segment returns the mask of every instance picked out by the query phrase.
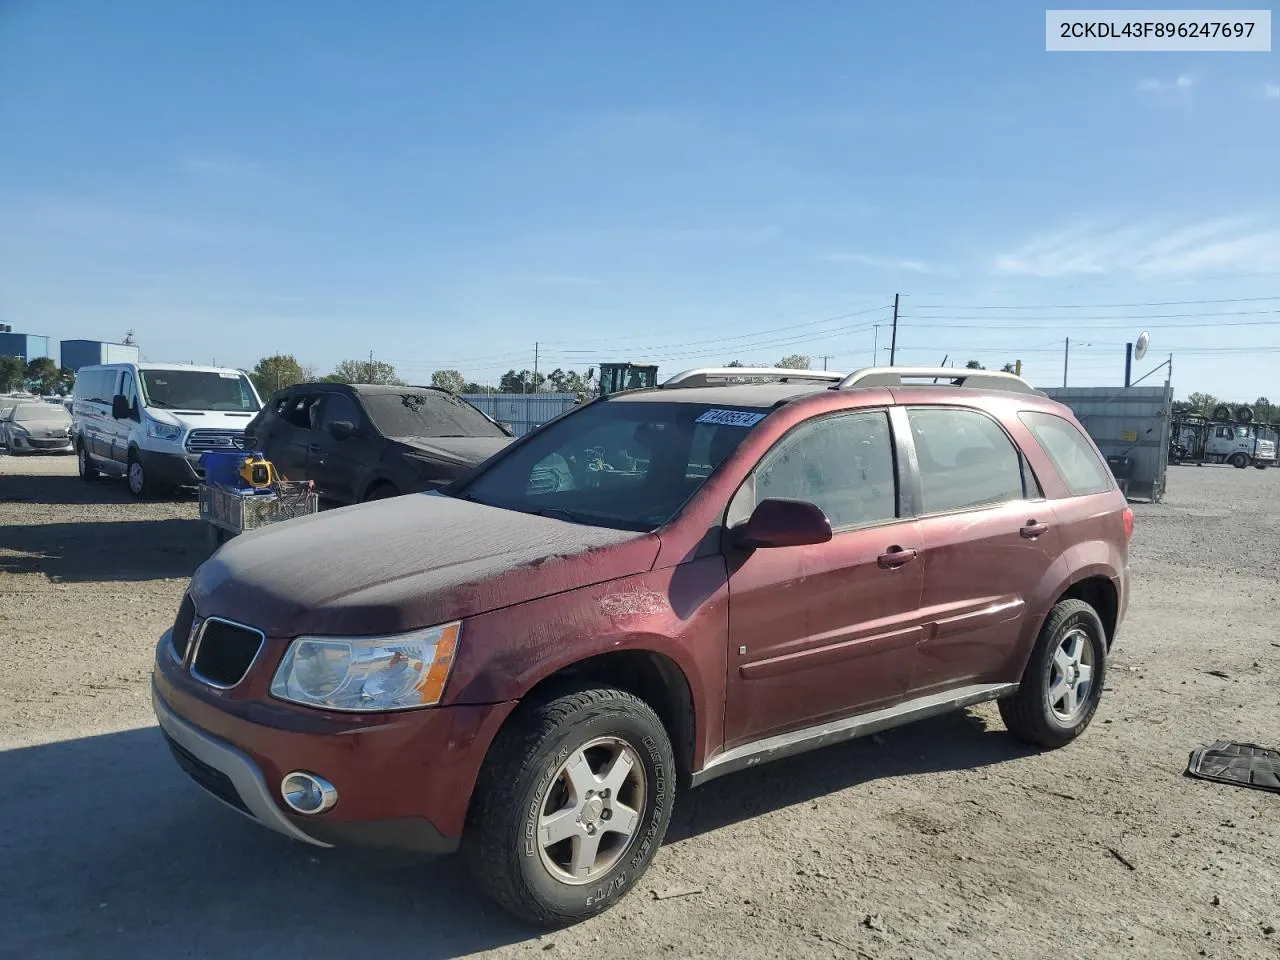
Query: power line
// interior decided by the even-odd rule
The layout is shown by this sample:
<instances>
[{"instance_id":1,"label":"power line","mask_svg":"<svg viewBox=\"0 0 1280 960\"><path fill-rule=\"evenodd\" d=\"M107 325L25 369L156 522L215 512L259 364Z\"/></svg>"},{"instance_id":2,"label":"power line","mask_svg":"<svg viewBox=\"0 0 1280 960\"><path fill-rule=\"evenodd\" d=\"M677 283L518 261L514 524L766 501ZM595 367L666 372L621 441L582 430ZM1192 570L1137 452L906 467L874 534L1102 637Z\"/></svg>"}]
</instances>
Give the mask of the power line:
<instances>
[{"instance_id":1,"label":"power line","mask_svg":"<svg viewBox=\"0 0 1280 960\"><path fill-rule=\"evenodd\" d=\"M1044 309L1048 310L1067 309L1100 309L1174 306L1273 301L1280 300L1280 296L1253 297L1128 303L1094 304L1020 305L993 305L971 306L940 304L912 304L913 308L919 309L1001 310L1012 309Z\"/></svg>"},{"instance_id":2,"label":"power line","mask_svg":"<svg viewBox=\"0 0 1280 960\"><path fill-rule=\"evenodd\" d=\"M1118 320L1144 320L1178 318L1205 318L1268 315L1280 314L1280 309L1236 311L1217 313L1122 314L1083 316L1047 317L1042 315L1019 317L1002 316L1001 320L1056 321L1074 323L1079 321ZM903 314L903 318L930 320L978 320L982 317Z\"/></svg>"}]
</instances>

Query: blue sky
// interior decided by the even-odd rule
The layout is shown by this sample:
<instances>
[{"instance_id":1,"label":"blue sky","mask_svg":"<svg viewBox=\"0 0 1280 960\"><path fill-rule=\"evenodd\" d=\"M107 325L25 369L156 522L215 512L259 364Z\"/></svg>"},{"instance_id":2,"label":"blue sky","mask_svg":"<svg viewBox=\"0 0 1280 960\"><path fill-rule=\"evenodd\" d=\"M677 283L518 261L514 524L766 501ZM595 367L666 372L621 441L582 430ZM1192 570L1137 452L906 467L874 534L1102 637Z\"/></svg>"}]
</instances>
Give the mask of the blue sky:
<instances>
[{"instance_id":1,"label":"blue sky","mask_svg":"<svg viewBox=\"0 0 1280 960\"><path fill-rule=\"evenodd\" d=\"M1019 357L1034 383L1061 383L1063 338L1072 337L1071 384L1120 383L1124 341L1149 328L1157 361L1173 351L1178 395L1199 389L1246 400L1280 391L1280 65L1275 54L1046 54L1043 7L1024 3L608 3L593 2L181 4L5 1L0 18L0 318L20 332L114 340L133 328L147 358L250 366L263 353L290 352L320 369L373 352L419 383L444 366L481 381L531 364L539 340L542 370L624 359L659 362L664 372L736 359L770 364L786 353L829 354L833 370L870 364L874 339L888 343L888 302L902 293L899 363L977 359L994 366Z\"/></svg>"}]
</instances>

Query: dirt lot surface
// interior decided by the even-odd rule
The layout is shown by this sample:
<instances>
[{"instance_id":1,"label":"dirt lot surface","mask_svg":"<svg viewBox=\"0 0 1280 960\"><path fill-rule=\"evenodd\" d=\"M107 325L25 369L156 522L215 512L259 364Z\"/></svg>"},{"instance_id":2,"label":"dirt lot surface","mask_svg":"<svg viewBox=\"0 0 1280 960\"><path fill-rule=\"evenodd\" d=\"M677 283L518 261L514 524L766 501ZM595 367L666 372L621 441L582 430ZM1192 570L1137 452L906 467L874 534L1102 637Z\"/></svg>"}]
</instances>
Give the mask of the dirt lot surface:
<instances>
[{"instance_id":1,"label":"dirt lot surface","mask_svg":"<svg viewBox=\"0 0 1280 960\"><path fill-rule=\"evenodd\" d=\"M193 501L135 504L118 482L81 483L70 458L0 460L0 958L358 957L549 956L785 958L1068 957L1280 957L1280 796L1191 780L1182 775L1190 749L1221 737L1280 744L1280 470L1174 467L1165 504L1136 506L1132 601L1097 719L1081 741L1055 753L1033 754L1008 738L993 708L984 707L723 779L680 798L669 841L633 895L599 919L551 935L530 931L478 897L453 861L421 862L309 849L266 831L209 800L174 766L153 725L147 693L154 642L171 620L187 578L207 551Z\"/></svg>"}]
</instances>

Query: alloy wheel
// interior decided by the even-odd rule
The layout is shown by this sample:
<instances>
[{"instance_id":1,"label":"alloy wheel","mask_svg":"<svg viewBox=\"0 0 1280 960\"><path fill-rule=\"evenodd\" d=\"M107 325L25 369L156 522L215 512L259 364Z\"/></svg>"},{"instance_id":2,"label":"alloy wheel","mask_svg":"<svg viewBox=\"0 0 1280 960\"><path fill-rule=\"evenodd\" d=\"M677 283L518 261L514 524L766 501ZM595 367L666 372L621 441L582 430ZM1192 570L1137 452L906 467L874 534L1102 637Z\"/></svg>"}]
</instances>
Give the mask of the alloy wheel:
<instances>
[{"instance_id":1,"label":"alloy wheel","mask_svg":"<svg viewBox=\"0 0 1280 960\"><path fill-rule=\"evenodd\" d=\"M625 741L614 736L594 739L571 753L554 774L540 802L537 829L538 847L543 865L555 879L568 884L586 884L608 873L624 855L640 826L641 812L645 807L647 786L645 768L637 752Z\"/></svg>"},{"instance_id":2,"label":"alloy wheel","mask_svg":"<svg viewBox=\"0 0 1280 960\"><path fill-rule=\"evenodd\" d=\"M1088 632L1082 627L1074 627L1061 638L1051 660L1050 676L1046 698L1050 710L1057 720L1066 725L1074 724L1086 708L1093 685L1094 663L1094 647Z\"/></svg>"}]
</instances>

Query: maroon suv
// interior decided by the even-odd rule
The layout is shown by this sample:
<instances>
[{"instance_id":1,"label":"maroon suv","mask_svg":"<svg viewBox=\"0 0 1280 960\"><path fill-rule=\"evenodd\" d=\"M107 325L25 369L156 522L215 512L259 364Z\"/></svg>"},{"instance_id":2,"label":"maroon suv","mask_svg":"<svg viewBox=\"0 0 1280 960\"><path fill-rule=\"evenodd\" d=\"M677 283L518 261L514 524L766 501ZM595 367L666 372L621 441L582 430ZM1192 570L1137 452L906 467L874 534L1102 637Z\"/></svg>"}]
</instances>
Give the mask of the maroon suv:
<instances>
[{"instance_id":1,"label":"maroon suv","mask_svg":"<svg viewBox=\"0 0 1280 960\"><path fill-rule=\"evenodd\" d=\"M355 843L464 854L480 885L515 914L546 925L569 923L608 908L638 881L663 841L677 790L757 764L991 699L1014 735L1051 749L1078 737L1097 710L1109 649L1125 611L1132 516L1105 463L1069 411L1011 375L891 368L839 374L738 369L688 371L656 389L619 394L580 406L513 444L452 489L353 506L234 539L197 570L174 624L157 646L153 693L156 714L178 763L207 791L266 826L316 846Z\"/></svg>"}]
</instances>

